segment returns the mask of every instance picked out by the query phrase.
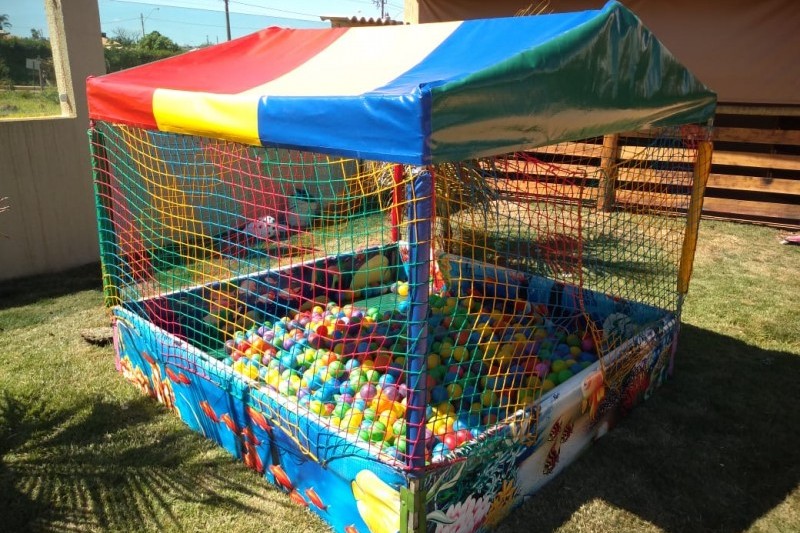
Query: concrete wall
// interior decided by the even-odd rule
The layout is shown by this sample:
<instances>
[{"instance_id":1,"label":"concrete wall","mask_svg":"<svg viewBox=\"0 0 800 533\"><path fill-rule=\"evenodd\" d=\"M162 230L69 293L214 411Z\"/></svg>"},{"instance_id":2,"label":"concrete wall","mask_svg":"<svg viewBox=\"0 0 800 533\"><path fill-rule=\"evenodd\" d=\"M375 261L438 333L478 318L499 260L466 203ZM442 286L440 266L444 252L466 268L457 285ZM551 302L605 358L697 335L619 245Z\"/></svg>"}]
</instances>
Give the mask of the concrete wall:
<instances>
[{"instance_id":1,"label":"concrete wall","mask_svg":"<svg viewBox=\"0 0 800 533\"><path fill-rule=\"evenodd\" d=\"M85 77L105 73L97 0L46 1L51 38L62 101L62 117L6 120L0 121L0 198L9 197L4 203L11 208L0 215L0 280L48 272L54 272L99 260L90 158L87 137L88 117L85 90Z\"/></svg>"}]
</instances>

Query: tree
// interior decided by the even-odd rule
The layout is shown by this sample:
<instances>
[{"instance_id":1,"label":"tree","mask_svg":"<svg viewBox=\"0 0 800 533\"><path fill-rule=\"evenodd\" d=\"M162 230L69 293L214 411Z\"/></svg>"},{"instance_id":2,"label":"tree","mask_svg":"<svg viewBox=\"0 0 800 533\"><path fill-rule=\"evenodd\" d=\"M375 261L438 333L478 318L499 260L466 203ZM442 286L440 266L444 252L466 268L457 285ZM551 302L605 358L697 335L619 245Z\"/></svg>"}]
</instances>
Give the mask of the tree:
<instances>
[{"instance_id":1,"label":"tree","mask_svg":"<svg viewBox=\"0 0 800 533\"><path fill-rule=\"evenodd\" d=\"M4 14L0 15L0 30L4 30L4 29L12 27L12 25L9 21L9 17L7 14Z\"/></svg>"},{"instance_id":2,"label":"tree","mask_svg":"<svg viewBox=\"0 0 800 533\"><path fill-rule=\"evenodd\" d=\"M44 36L43 31L39 29L31 28L31 38L34 40L47 40Z\"/></svg>"},{"instance_id":3,"label":"tree","mask_svg":"<svg viewBox=\"0 0 800 533\"><path fill-rule=\"evenodd\" d=\"M181 47L172 40L156 31L152 31L143 37L138 43L138 47L145 50L156 51L166 51L175 52L180 51Z\"/></svg>"},{"instance_id":4,"label":"tree","mask_svg":"<svg viewBox=\"0 0 800 533\"><path fill-rule=\"evenodd\" d=\"M138 41L138 33L120 27L115 29L111 35L111 40L120 45L124 47L132 47L136 45Z\"/></svg>"}]
</instances>

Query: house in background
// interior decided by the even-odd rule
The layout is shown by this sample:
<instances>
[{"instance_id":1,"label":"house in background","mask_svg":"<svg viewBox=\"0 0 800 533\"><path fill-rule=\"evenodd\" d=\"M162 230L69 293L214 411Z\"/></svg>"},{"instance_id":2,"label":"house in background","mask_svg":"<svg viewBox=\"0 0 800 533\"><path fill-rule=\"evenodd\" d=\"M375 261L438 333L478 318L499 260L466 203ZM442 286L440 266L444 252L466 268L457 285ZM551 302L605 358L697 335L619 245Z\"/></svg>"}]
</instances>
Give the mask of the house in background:
<instances>
[{"instance_id":1,"label":"house in background","mask_svg":"<svg viewBox=\"0 0 800 533\"><path fill-rule=\"evenodd\" d=\"M682 63L718 94L719 103L716 120L714 164L706 195L704 215L800 227L800 62L800 10L794 0L623 0ZM405 0L405 22L420 23L511 16L539 2L529 0ZM602 8L606 0L550 0L541 4L547 12L563 12Z\"/></svg>"}]
</instances>

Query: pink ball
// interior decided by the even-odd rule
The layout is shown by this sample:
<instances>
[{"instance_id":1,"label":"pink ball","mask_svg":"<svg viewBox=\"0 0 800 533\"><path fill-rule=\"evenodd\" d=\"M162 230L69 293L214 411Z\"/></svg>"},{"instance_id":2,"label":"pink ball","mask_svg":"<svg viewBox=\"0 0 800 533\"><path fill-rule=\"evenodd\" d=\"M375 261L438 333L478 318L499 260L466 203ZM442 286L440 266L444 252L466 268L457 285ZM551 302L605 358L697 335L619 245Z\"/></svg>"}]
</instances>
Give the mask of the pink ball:
<instances>
[{"instance_id":1,"label":"pink ball","mask_svg":"<svg viewBox=\"0 0 800 533\"><path fill-rule=\"evenodd\" d=\"M534 367L534 373L542 379L546 377L550 370L550 363L546 361L538 362Z\"/></svg>"},{"instance_id":2,"label":"pink ball","mask_svg":"<svg viewBox=\"0 0 800 533\"><path fill-rule=\"evenodd\" d=\"M370 402L377 394L377 387L370 383L365 383L361 388L359 393L362 399L366 402Z\"/></svg>"},{"instance_id":3,"label":"pink ball","mask_svg":"<svg viewBox=\"0 0 800 533\"><path fill-rule=\"evenodd\" d=\"M399 396L399 392L397 387L393 385L388 385L382 389L382 393L388 400L393 401L397 400Z\"/></svg>"},{"instance_id":4,"label":"pink ball","mask_svg":"<svg viewBox=\"0 0 800 533\"><path fill-rule=\"evenodd\" d=\"M582 340L581 345L581 349L584 351L589 352L593 351L594 347L594 342L592 337L586 337Z\"/></svg>"}]
</instances>

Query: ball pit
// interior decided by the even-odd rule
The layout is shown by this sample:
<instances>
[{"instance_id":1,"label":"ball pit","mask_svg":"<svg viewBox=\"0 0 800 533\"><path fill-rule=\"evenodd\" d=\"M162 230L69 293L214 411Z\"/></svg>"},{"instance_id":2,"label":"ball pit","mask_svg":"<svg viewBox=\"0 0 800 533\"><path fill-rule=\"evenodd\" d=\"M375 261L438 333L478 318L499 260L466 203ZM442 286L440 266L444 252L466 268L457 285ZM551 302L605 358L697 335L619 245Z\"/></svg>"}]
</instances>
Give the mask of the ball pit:
<instances>
[{"instance_id":1,"label":"ball pit","mask_svg":"<svg viewBox=\"0 0 800 533\"><path fill-rule=\"evenodd\" d=\"M287 399L298 403L328 424L381 451L386 456L403 460L408 450L406 414L408 395L404 365L408 341L408 283L398 282L392 286L392 308L381 312L380 307L355 304L339 305L332 302L235 332L225 343L226 362L236 372L252 380L260 381ZM459 298L445 294L431 294L429 302L427 358L427 405L425 423L428 462L437 462L520 408L530 405L542 394L565 382L597 360L591 336L581 331L566 332L552 326L542 305L514 305L515 313L508 314L473 295Z\"/></svg>"}]
</instances>

